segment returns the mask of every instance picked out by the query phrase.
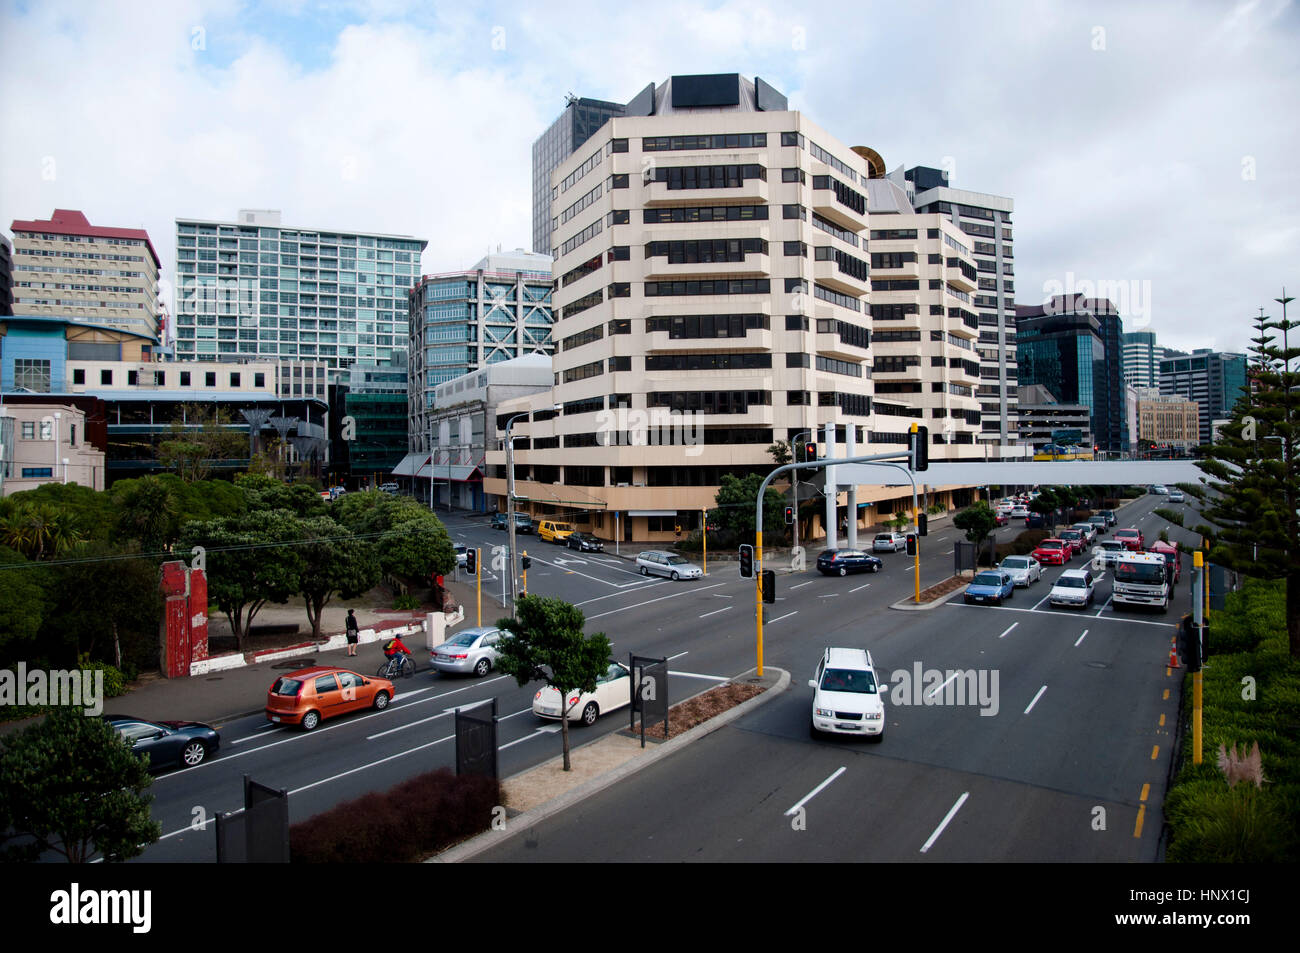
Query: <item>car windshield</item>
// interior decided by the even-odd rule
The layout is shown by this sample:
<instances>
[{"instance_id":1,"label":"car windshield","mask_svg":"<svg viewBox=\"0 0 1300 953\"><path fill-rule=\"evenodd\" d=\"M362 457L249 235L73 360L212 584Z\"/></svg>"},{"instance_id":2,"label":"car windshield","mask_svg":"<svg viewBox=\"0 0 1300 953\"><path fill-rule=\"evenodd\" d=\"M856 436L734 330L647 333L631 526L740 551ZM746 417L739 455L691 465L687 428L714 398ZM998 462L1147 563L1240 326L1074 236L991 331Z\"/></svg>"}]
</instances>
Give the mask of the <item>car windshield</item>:
<instances>
[{"instance_id":1,"label":"car windshield","mask_svg":"<svg viewBox=\"0 0 1300 953\"><path fill-rule=\"evenodd\" d=\"M825 670L820 686L822 690L868 694L876 694L876 685L873 674L869 671L834 669Z\"/></svg>"},{"instance_id":2,"label":"car windshield","mask_svg":"<svg viewBox=\"0 0 1300 953\"><path fill-rule=\"evenodd\" d=\"M1080 531L1071 529L1073 530L1067 530L1062 533L1062 539L1068 540L1082 537Z\"/></svg>"},{"instance_id":3,"label":"car windshield","mask_svg":"<svg viewBox=\"0 0 1300 953\"><path fill-rule=\"evenodd\" d=\"M684 558L678 555L669 555L667 561L670 565L685 565L689 562Z\"/></svg>"},{"instance_id":4,"label":"car windshield","mask_svg":"<svg viewBox=\"0 0 1300 953\"><path fill-rule=\"evenodd\" d=\"M1063 544L1061 540L1047 540L1039 543L1039 548L1043 550L1059 550Z\"/></svg>"},{"instance_id":5,"label":"car windshield","mask_svg":"<svg viewBox=\"0 0 1300 953\"><path fill-rule=\"evenodd\" d=\"M998 587L1002 585L1003 581L1001 575L996 573L981 573L976 575L973 581L973 585L990 586Z\"/></svg>"},{"instance_id":6,"label":"car windshield","mask_svg":"<svg viewBox=\"0 0 1300 953\"><path fill-rule=\"evenodd\" d=\"M1062 576L1056 583L1057 586L1063 588L1085 588L1085 581L1082 577Z\"/></svg>"},{"instance_id":7,"label":"car windshield","mask_svg":"<svg viewBox=\"0 0 1300 953\"><path fill-rule=\"evenodd\" d=\"M1138 535L1138 531L1129 529L1130 530L1119 530L1115 533L1117 537L1130 538L1136 538Z\"/></svg>"},{"instance_id":8,"label":"car windshield","mask_svg":"<svg viewBox=\"0 0 1300 953\"><path fill-rule=\"evenodd\" d=\"M1131 563L1121 562L1115 567L1116 579L1132 583L1158 585L1165 581L1165 567L1161 565L1142 563Z\"/></svg>"},{"instance_id":9,"label":"car windshield","mask_svg":"<svg viewBox=\"0 0 1300 953\"><path fill-rule=\"evenodd\" d=\"M481 633L471 632L457 634L454 638L447 640L447 645L466 646L472 645L479 637Z\"/></svg>"},{"instance_id":10,"label":"car windshield","mask_svg":"<svg viewBox=\"0 0 1300 953\"><path fill-rule=\"evenodd\" d=\"M1020 569L1027 568L1029 560L1025 557L1008 557L1001 562L1003 567L1009 569Z\"/></svg>"}]
</instances>

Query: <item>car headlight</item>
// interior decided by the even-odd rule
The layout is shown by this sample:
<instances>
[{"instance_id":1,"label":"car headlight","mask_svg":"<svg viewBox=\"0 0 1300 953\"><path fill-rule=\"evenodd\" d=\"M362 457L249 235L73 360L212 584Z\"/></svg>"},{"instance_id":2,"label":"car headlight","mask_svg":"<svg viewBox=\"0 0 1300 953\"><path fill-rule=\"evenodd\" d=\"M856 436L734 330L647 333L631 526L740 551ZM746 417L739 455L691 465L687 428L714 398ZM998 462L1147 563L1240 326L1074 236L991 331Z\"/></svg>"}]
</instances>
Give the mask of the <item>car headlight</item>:
<instances>
[{"instance_id":1,"label":"car headlight","mask_svg":"<svg viewBox=\"0 0 1300 953\"><path fill-rule=\"evenodd\" d=\"M865 717L866 721L874 721L879 720L883 717L883 713L867 713Z\"/></svg>"},{"instance_id":2,"label":"car headlight","mask_svg":"<svg viewBox=\"0 0 1300 953\"><path fill-rule=\"evenodd\" d=\"M815 708L815 715L828 718L833 717L833 711L828 709L819 708Z\"/></svg>"}]
</instances>

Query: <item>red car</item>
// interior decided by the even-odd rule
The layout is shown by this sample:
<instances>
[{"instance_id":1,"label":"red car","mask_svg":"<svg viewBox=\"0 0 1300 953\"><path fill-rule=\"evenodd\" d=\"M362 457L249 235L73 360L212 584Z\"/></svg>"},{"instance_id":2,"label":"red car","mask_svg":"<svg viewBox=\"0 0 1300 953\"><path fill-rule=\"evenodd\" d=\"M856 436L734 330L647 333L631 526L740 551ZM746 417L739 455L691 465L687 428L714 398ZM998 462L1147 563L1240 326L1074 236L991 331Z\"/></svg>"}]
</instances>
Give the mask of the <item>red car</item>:
<instances>
[{"instance_id":1,"label":"red car","mask_svg":"<svg viewBox=\"0 0 1300 953\"><path fill-rule=\"evenodd\" d=\"M1070 546L1073 554L1082 554L1086 546L1086 541L1080 531L1075 529L1066 529L1060 532L1059 538Z\"/></svg>"},{"instance_id":2,"label":"red car","mask_svg":"<svg viewBox=\"0 0 1300 953\"><path fill-rule=\"evenodd\" d=\"M395 694L394 684L385 678L369 677L338 667L316 666L296 671L278 678L268 691L265 711L268 721L285 725L298 725L305 731L313 731L322 720L365 708L383 711Z\"/></svg>"},{"instance_id":3,"label":"red car","mask_svg":"<svg viewBox=\"0 0 1300 953\"><path fill-rule=\"evenodd\" d=\"M1140 551L1144 543L1144 537L1140 530L1133 528L1117 529L1112 537L1123 543L1126 549L1134 551Z\"/></svg>"},{"instance_id":4,"label":"red car","mask_svg":"<svg viewBox=\"0 0 1300 953\"><path fill-rule=\"evenodd\" d=\"M1033 558L1046 565L1064 565L1072 559L1073 551L1069 544L1063 540L1055 538L1042 540L1031 554Z\"/></svg>"}]
</instances>

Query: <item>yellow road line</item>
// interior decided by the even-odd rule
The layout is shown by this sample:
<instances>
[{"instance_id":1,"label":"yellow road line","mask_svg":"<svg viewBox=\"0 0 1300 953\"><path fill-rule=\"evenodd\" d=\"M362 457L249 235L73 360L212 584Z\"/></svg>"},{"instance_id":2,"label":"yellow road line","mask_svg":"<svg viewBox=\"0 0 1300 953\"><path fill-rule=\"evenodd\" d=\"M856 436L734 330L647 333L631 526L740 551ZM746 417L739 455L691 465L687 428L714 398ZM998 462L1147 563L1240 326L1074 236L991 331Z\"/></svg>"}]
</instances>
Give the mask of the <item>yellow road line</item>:
<instances>
[{"instance_id":1,"label":"yellow road line","mask_svg":"<svg viewBox=\"0 0 1300 953\"><path fill-rule=\"evenodd\" d=\"M1151 756L1151 760L1156 760L1158 756L1159 750L1159 746L1154 744Z\"/></svg>"},{"instance_id":2,"label":"yellow road line","mask_svg":"<svg viewBox=\"0 0 1300 953\"><path fill-rule=\"evenodd\" d=\"M1166 716L1162 713L1159 719L1159 724L1162 728L1165 724Z\"/></svg>"},{"instance_id":3,"label":"yellow road line","mask_svg":"<svg viewBox=\"0 0 1300 953\"><path fill-rule=\"evenodd\" d=\"M1134 838L1140 838L1144 821L1145 805L1140 805L1133 834Z\"/></svg>"},{"instance_id":4,"label":"yellow road line","mask_svg":"<svg viewBox=\"0 0 1300 953\"><path fill-rule=\"evenodd\" d=\"M1150 783L1144 783L1141 793L1140 798L1140 802L1146 802L1149 794L1150 787Z\"/></svg>"},{"instance_id":5,"label":"yellow road line","mask_svg":"<svg viewBox=\"0 0 1300 953\"><path fill-rule=\"evenodd\" d=\"M1163 700L1168 700L1170 695L1170 691L1167 687L1163 693Z\"/></svg>"}]
</instances>

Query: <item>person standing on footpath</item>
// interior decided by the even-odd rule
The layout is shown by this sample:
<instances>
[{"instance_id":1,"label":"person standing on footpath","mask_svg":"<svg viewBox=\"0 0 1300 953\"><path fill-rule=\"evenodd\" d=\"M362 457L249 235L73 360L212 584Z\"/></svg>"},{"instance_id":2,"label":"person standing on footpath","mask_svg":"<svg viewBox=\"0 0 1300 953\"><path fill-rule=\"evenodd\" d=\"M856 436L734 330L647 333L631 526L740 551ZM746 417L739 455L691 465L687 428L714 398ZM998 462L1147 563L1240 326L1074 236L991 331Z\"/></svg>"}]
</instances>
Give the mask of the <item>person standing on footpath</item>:
<instances>
[{"instance_id":1,"label":"person standing on footpath","mask_svg":"<svg viewBox=\"0 0 1300 953\"><path fill-rule=\"evenodd\" d=\"M359 633L359 626L353 609L349 609L346 624L346 635L348 647L347 655L352 657L356 656Z\"/></svg>"}]
</instances>

